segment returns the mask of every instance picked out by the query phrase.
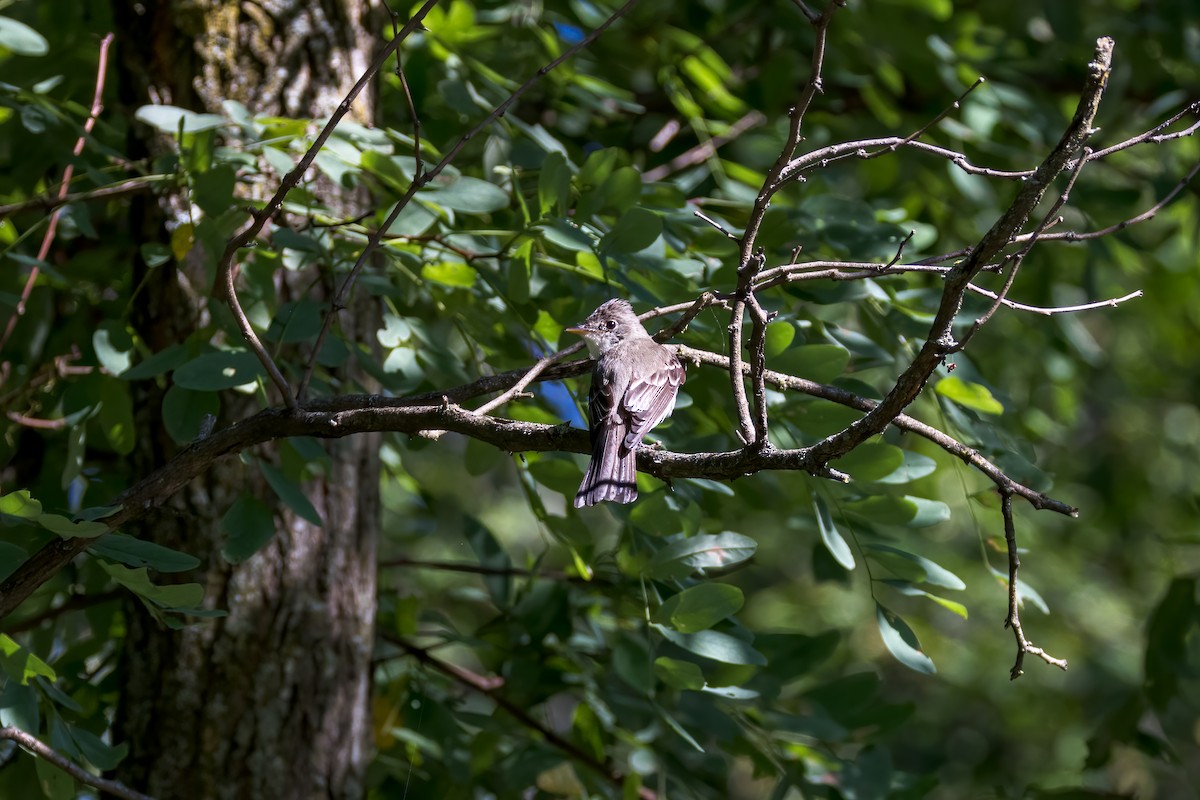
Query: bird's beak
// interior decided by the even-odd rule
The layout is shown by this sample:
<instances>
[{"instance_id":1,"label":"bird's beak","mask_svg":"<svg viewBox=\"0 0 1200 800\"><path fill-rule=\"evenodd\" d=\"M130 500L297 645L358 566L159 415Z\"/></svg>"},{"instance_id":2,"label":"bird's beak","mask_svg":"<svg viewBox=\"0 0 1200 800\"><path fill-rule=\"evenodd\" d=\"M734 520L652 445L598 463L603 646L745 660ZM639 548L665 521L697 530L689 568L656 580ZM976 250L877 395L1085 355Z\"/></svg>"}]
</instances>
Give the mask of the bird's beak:
<instances>
[{"instance_id":1,"label":"bird's beak","mask_svg":"<svg viewBox=\"0 0 1200 800\"><path fill-rule=\"evenodd\" d=\"M576 326L574 327L565 327L563 331L579 335L585 335L591 331L586 328Z\"/></svg>"}]
</instances>

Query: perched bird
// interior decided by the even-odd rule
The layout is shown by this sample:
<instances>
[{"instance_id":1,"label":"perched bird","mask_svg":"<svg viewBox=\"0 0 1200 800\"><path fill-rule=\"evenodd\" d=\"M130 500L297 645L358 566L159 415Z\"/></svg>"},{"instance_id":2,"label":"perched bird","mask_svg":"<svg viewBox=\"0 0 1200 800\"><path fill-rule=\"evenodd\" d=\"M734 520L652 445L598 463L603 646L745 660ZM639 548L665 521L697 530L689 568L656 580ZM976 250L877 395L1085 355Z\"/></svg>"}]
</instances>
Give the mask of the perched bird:
<instances>
[{"instance_id":1,"label":"perched bird","mask_svg":"<svg viewBox=\"0 0 1200 800\"><path fill-rule=\"evenodd\" d=\"M590 506L603 501L629 503L637 499L636 476L636 449L646 434L671 414L686 371L670 349L653 341L626 300L615 299L605 302L578 326L565 330L583 336L595 363L589 397L590 436L594 453L574 501L575 507Z\"/></svg>"}]
</instances>

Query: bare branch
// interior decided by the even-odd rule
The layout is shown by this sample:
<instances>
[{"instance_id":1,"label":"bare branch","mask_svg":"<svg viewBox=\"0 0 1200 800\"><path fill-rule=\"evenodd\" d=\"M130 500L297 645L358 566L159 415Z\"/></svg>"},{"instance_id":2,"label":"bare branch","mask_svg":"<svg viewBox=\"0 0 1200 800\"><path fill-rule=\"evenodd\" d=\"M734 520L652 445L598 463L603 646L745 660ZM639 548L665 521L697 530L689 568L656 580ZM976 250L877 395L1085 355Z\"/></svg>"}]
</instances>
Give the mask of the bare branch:
<instances>
[{"instance_id":1,"label":"bare branch","mask_svg":"<svg viewBox=\"0 0 1200 800\"><path fill-rule=\"evenodd\" d=\"M932 373L955 344L952 327L963 297L975 275L1008 244L1041 199L1052 181L1067 165L1071 154L1078 151L1092 130L1094 118L1109 75L1114 42L1109 36L1097 40L1095 57L1089 68L1089 75L1074 117L1059 142L1038 168L1034 176L1026 181L1008 209L984 236L966 259L947 272L940 305L926 341L910 365L898 378L893 388L876 408L847 428L826 438L810 449L822 464L843 455L884 429L923 389Z\"/></svg>"},{"instance_id":2,"label":"bare branch","mask_svg":"<svg viewBox=\"0 0 1200 800\"><path fill-rule=\"evenodd\" d=\"M1024 498L1036 509L1049 510L1071 517L1077 516L1078 512L1076 508L1016 482L976 450L956 440L947 434L910 416L902 414L894 419L892 424L896 427L927 439L979 471L995 483L999 489ZM818 383L802 378L766 369L764 376L766 381L779 389L796 391L865 412L873 410L879 403L837 387ZM681 345L678 349L680 357L697 364L705 364L725 369L730 369L730 359L722 355ZM748 373L748 367L744 365L744 370Z\"/></svg>"},{"instance_id":3,"label":"bare branch","mask_svg":"<svg viewBox=\"0 0 1200 800\"><path fill-rule=\"evenodd\" d=\"M1082 156L1077 159L1065 187L1055 202L1044 216L1041 222L1029 236L1024 246L1012 257L1012 264L1002 289L997 293L993 303L985 313L976 319L972 325L960 338L950 352L958 352L964 349L972 338L991 318L1004 303L1025 258L1045 230L1061 218L1058 213L1068 200L1070 192L1088 159L1091 150L1084 146Z\"/></svg>"},{"instance_id":4,"label":"bare branch","mask_svg":"<svg viewBox=\"0 0 1200 800\"><path fill-rule=\"evenodd\" d=\"M95 776L45 744L31 734L12 726L0 728L0 738L14 741L27 750L65 772L78 781L94 788L125 800L153 800L153 798L132 789L119 782Z\"/></svg>"},{"instance_id":5,"label":"bare branch","mask_svg":"<svg viewBox=\"0 0 1200 800\"><path fill-rule=\"evenodd\" d=\"M1018 573L1020 565L1014 525L1011 493L1001 491L1002 512L1007 550L1009 571L1008 588L1008 611L1004 626L1013 630L1017 651L1014 664L1010 672L1010 679L1014 680L1022 675L1024 658L1027 653L1039 657L1048 664L1056 666L1065 671L1068 667L1068 661L1053 657L1027 640L1023 632L1019 614L1019 606Z\"/></svg>"},{"instance_id":6,"label":"bare branch","mask_svg":"<svg viewBox=\"0 0 1200 800\"><path fill-rule=\"evenodd\" d=\"M1091 161L1104 158L1114 153L1142 143L1158 143L1192 135L1200 128L1200 120L1182 130L1168 134L1162 132L1189 114L1200 112L1200 101L1194 101L1176 114L1147 131L1104 149L1098 150L1090 156Z\"/></svg>"}]
</instances>

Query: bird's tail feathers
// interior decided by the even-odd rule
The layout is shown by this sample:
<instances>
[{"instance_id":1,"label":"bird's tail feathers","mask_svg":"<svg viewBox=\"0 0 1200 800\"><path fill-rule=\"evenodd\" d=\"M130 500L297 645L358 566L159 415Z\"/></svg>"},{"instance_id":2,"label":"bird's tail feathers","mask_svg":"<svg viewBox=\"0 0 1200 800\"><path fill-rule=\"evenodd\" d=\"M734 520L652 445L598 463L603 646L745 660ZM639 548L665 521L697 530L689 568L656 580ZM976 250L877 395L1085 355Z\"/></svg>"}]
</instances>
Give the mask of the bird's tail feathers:
<instances>
[{"instance_id":1,"label":"bird's tail feathers","mask_svg":"<svg viewBox=\"0 0 1200 800\"><path fill-rule=\"evenodd\" d=\"M624 447L627 432L623 426L610 423L604 425L595 442L593 454L582 482L573 502L577 508L607 501L626 504L634 501L638 496L636 484L636 452Z\"/></svg>"}]
</instances>

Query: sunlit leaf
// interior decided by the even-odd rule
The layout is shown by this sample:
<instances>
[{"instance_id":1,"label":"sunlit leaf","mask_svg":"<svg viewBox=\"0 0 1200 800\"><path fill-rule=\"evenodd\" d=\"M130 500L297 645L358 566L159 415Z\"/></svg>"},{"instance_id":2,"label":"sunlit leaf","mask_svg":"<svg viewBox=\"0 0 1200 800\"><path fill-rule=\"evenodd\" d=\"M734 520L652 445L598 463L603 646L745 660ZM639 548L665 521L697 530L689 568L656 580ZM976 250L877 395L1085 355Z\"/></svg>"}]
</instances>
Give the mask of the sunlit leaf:
<instances>
[{"instance_id":1,"label":"sunlit leaf","mask_svg":"<svg viewBox=\"0 0 1200 800\"><path fill-rule=\"evenodd\" d=\"M474 285L477 275L476 270L469 265L461 262L441 262L433 264L428 264L422 267L421 273L423 278L448 286L458 288L469 288Z\"/></svg>"},{"instance_id":2,"label":"sunlit leaf","mask_svg":"<svg viewBox=\"0 0 1200 800\"><path fill-rule=\"evenodd\" d=\"M884 644L896 659L914 671L930 674L936 673L936 667L930 658L922 651L914 633L904 620L881 605L876 603L877 622Z\"/></svg>"},{"instance_id":3,"label":"sunlit leaf","mask_svg":"<svg viewBox=\"0 0 1200 800\"><path fill-rule=\"evenodd\" d=\"M55 671L35 654L23 647L6 634L0 633L0 670L12 680L22 685L27 685L32 678L40 676L52 681L57 680Z\"/></svg>"},{"instance_id":4,"label":"sunlit leaf","mask_svg":"<svg viewBox=\"0 0 1200 800\"><path fill-rule=\"evenodd\" d=\"M956 376L948 376L937 382L934 389L937 393L965 407L987 414L998 415L1004 413L1004 407L991 393L987 387L979 384L964 381Z\"/></svg>"}]
</instances>

